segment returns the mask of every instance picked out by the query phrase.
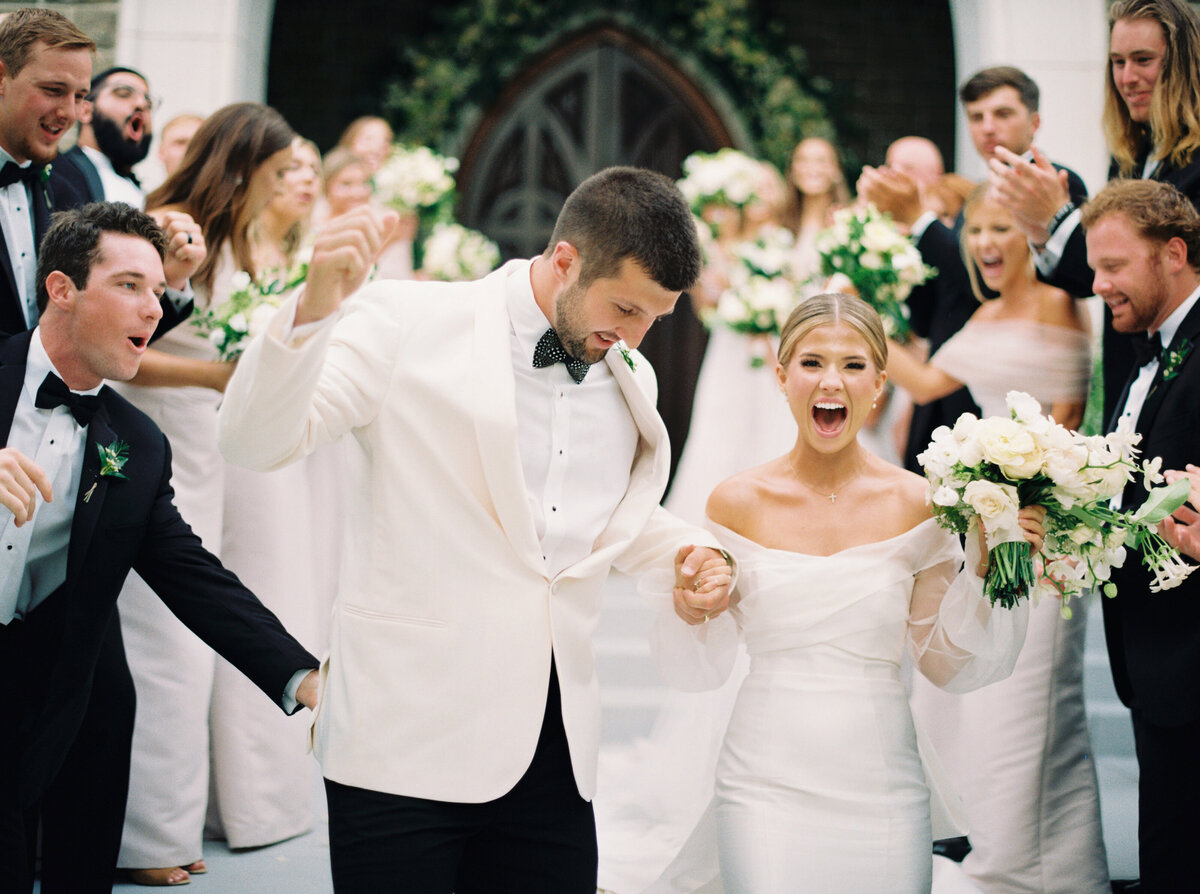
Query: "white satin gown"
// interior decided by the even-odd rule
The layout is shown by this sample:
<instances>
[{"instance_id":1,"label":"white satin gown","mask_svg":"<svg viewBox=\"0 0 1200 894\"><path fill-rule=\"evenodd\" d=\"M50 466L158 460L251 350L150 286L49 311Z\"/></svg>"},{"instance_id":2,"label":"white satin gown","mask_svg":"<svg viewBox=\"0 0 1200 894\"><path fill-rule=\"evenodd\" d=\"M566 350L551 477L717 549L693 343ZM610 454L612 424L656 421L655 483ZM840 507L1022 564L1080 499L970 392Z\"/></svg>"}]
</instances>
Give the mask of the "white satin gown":
<instances>
[{"instance_id":1,"label":"white satin gown","mask_svg":"<svg viewBox=\"0 0 1200 894\"><path fill-rule=\"evenodd\" d=\"M655 651L662 671L675 686L718 686L733 662L740 633L750 657L750 671L741 685L720 753L713 803L677 856L648 891L657 894L699 891L738 894L914 894L930 890L933 825L945 830L955 820L952 804L943 798L939 766L914 727L900 671L906 647L916 667L939 684L961 692L1009 674L1024 637L1027 609L993 610L982 594L982 580L963 570L958 538L930 519L893 538L822 557L766 548L714 524L713 530L740 563L736 605L711 623L690 628L665 609L656 628Z\"/></svg>"}]
</instances>

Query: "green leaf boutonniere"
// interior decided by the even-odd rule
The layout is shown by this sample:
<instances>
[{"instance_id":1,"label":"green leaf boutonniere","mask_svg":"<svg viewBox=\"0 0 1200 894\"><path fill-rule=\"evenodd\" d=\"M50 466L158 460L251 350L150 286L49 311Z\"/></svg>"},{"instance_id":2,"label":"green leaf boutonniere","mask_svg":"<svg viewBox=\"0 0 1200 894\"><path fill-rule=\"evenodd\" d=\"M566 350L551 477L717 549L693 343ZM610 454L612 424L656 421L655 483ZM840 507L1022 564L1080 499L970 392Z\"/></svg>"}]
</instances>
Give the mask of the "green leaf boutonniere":
<instances>
[{"instance_id":1,"label":"green leaf boutonniere","mask_svg":"<svg viewBox=\"0 0 1200 894\"><path fill-rule=\"evenodd\" d=\"M1193 349L1193 344L1184 337L1177 348L1166 352L1163 358L1163 382L1171 381L1178 375L1182 365Z\"/></svg>"},{"instance_id":2,"label":"green leaf boutonniere","mask_svg":"<svg viewBox=\"0 0 1200 894\"><path fill-rule=\"evenodd\" d=\"M632 371L636 371L636 362L630 349L622 342L618 342L617 346L624 360L631 370Z\"/></svg>"},{"instance_id":3,"label":"green leaf boutonniere","mask_svg":"<svg viewBox=\"0 0 1200 894\"><path fill-rule=\"evenodd\" d=\"M112 443L106 447L98 443L95 445L100 459L100 467L97 480L93 482L84 497L84 503L89 502L99 482L99 478L110 477L124 479L128 477L123 473L123 469L129 458L128 454L129 444L115 438Z\"/></svg>"}]
</instances>

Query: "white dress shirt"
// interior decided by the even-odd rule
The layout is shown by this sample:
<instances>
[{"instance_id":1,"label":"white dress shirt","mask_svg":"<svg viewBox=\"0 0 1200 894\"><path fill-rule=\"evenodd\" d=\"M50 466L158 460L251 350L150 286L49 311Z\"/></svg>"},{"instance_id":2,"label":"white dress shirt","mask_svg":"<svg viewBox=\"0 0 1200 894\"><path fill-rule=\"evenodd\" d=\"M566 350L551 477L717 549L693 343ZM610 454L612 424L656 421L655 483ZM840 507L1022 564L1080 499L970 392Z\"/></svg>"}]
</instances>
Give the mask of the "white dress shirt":
<instances>
[{"instance_id":1,"label":"white dress shirt","mask_svg":"<svg viewBox=\"0 0 1200 894\"><path fill-rule=\"evenodd\" d=\"M35 326L38 316L36 301L36 249L30 191L22 181L0 188L0 220L15 279L28 327ZM0 167L9 162L16 163L10 154L0 147ZM27 168L31 161L18 166Z\"/></svg>"},{"instance_id":2,"label":"white dress shirt","mask_svg":"<svg viewBox=\"0 0 1200 894\"><path fill-rule=\"evenodd\" d=\"M22 617L55 591L66 579L68 545L86 446L86 429L78 425L68 409L62 405L51 410L37 408L34 402L37 391L48 372L58 374L46 353L39 330L35 330L31 340L23 386L17 404L7 444L34 460L51 480L53 501L46 504L38 494L33 518L18 528L10 511L0 508L0 617L0 623L6 624L14 617ZM102 386L98 386L82 394L96 394Z\"/></svg>"},{"instance_id":3,"label":"white dress shirt","mask_svg":"<svg viewBox=\"0 0 1200 894\"><path fill-rule=\"evenodd\" d=\"M84 154L94 165L100 178L105 200L123 202L140 210L144 208L145 193L132 181L116 172L107 156L98 150L82 145L80 147Z\"/></svg>"},{"instance_id":4,"label":"white dress shirt","mask_svg":"<svg viewBox=\"0 0 1200 894\"><path fill-rule=\"evenodd\" d=\"M551 325L535 301L530 278L530 265L514 264L506 284L506 299L511 325L511 353L514 372L519 449L530 510L551 578L592 553L594 544L627 490L640 434L618 385L605 362L593 364L582 382L576 384L562 362L539 369L532 365L534 346Z\"/></svg>"}]
</instances>

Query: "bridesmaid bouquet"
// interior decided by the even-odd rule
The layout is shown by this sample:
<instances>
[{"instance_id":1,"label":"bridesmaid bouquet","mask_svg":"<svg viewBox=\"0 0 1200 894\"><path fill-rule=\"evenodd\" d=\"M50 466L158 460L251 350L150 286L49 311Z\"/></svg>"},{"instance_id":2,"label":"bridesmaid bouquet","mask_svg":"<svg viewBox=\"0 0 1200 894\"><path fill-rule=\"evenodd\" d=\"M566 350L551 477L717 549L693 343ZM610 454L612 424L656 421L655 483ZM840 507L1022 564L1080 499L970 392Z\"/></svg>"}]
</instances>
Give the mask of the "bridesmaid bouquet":
<instances>
[{"instance_id":1,"label":"bridesmaid bouquet","mask_svg":"<svg viewBox=\"0 0 1200 894\"><path fill-rule=\"evenodd\" d=\"M794 236L785 228L776 228L765 232L755 240L736 244L731 251L734 263L729 275L730 285L721 295L715 308L706 315L705 323L710 327L718 323L743 334L757 336L778 336L784 321L801 298L795 283L794 252ZM756 355L751 360L752 368L765 365L765 357Z\"/></svg>"},{"instance_id":2,"label":"bridesmaid bouquet","mask_svg":"<svg viewBox=\"0 0 1200 894\"><path fill-rule=\"evenodd\" d=\"M383 203L403 213L423 213L447 203L452 206L456 183L453 175L458 170L458 159L442 156L426 147L421 146L410 148L397 143L389 156L372 178L375 196Z\"/></svg>"},{"instance_id":3,"label":"bridesmaid bouquet","mask_svg":"<svg viewBox=\"0 0 1200 894\"><path fill-rule=\"evenodd\" d=\"M307 263L301 263L282 275L265 280L262 284L255 282L246 271L238 271L232 278L232 290L229 298L217 307L203 311L192 317L192 323L205 333L216 348L222 361L234 361L246 347L243 341L264 331L284 297L288 292L304 281L308 267Z\"/></svg>"},{"instance_id":4,"label":"bridesmaid bouquet","mask_svg":"<svg viewBox=\"0 0 1200 894\"><path fill-rule=\"evenodd\" d=\"M701 215L705 206L713 204L731 206L738 209L744 208L757 197L756 190L763 177L761 165L748 155L732 148L723 148L714 153L695 152L684 160L682 167L684 176L676 183L696 215Z\"/></svg>"},{"instance_id":5,"label":"bridesmaid bouquet","mask_svg":"<svg viewBox=\"0 0 1200 894\"><path fill-rule=\"evenodd\" d=\"M933 511L942 527L964 534L982 520L991 557L984 588L991 602L1010 608L1032 591L1036 599L1050 594L1061 599L1063 616L1070 617L1069 601L1098 584L1110 598L1117 590L1109 579L1112 567L1122 567L1127 546L1141 551L1144 565L1153 573L1152 592L1176 587L1193 569L1156 532L1154 527L1183 503L1190 493L1187 479L1161 488L1160 458L1137 463L1139 436L1124 419L1117 431L1104 436L1085 436L1067 429L1042 414L1037 400L1014 390L1006 396L1010 417L979 418L963 413L953 427L937 427L930 445L918 458L929 481ZM1036 577L1028 543L1024 539L1016 516L1020 506L1038 504L1047 508L1042 577ZM1109 504L1139 472L1150 496L1135 512L1113 510Z\"/></svg>"},{"instance_id":6,"label":"bridesmaid bouquet","mask_svg":"<svg viewBox=\"0 0 1200 894\"><path fill-rule=\"evenodd\" d=\"M816 244L824 275L842 274L850 280L860 297L872 305L882 318L886 334L899 341L906 341L910 335L909 310L905 301L913 288L936 274L936 270L924 264L919 253L909 238L901 234L889 215L869 204L864 207L849 207L833 212L833 225L818 234Z\"/></svg>"},{"instance_id":7,"label":"bridesmaid bouquet","mask_svg":"<svg viewBox=\"0 0 1200 894\"><path fill-rule=\"evenodd\" d=\"M432 279L446 281L466 281L478 279L490 272L500 263L501 255L498 246L483 234L455 223L437 223L423 245L423 262L422 271Z\"/></svg>"}]
</instances>

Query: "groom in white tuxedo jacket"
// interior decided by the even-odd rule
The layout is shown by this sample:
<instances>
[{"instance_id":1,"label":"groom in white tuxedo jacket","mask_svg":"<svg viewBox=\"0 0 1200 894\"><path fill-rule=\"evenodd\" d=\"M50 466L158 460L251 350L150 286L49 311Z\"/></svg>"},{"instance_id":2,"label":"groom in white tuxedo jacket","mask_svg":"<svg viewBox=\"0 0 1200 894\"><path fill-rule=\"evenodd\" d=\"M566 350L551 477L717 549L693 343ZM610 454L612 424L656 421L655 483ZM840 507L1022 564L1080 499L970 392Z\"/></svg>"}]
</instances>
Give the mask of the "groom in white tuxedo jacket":
<instances>
[{"instance_id":1,"label":"groom in white tuxedo jacket","mask_svg":"<svg viewBox=\"0 0 1200 894\"><path fill-rule=\"evenodd\" d=\"M586 180L567 199L544 255L510 263L478 282L455 284L379 282L355 294L385 227L367 210L320 240L313 256L342 257L341 276L312 279L243 355L220 410L221 448L230 461L263 470L284 465L343 435L350 441L345 553L312 741L326 778L334 884L337 892L393 890L434 894L512 891L591 894L595 891L596 841L590 801L595 788L600 709L591 638L610 567L636 572L676 564L675 611L693 624L726 607L732 571L712 536L670 516L658 506L668 478L669 451L651 366L634 350L656 318L668 313L700 272L701 256L689 207L669 178L646 170L612 167Z\"/></svg>"}]
</instances>

